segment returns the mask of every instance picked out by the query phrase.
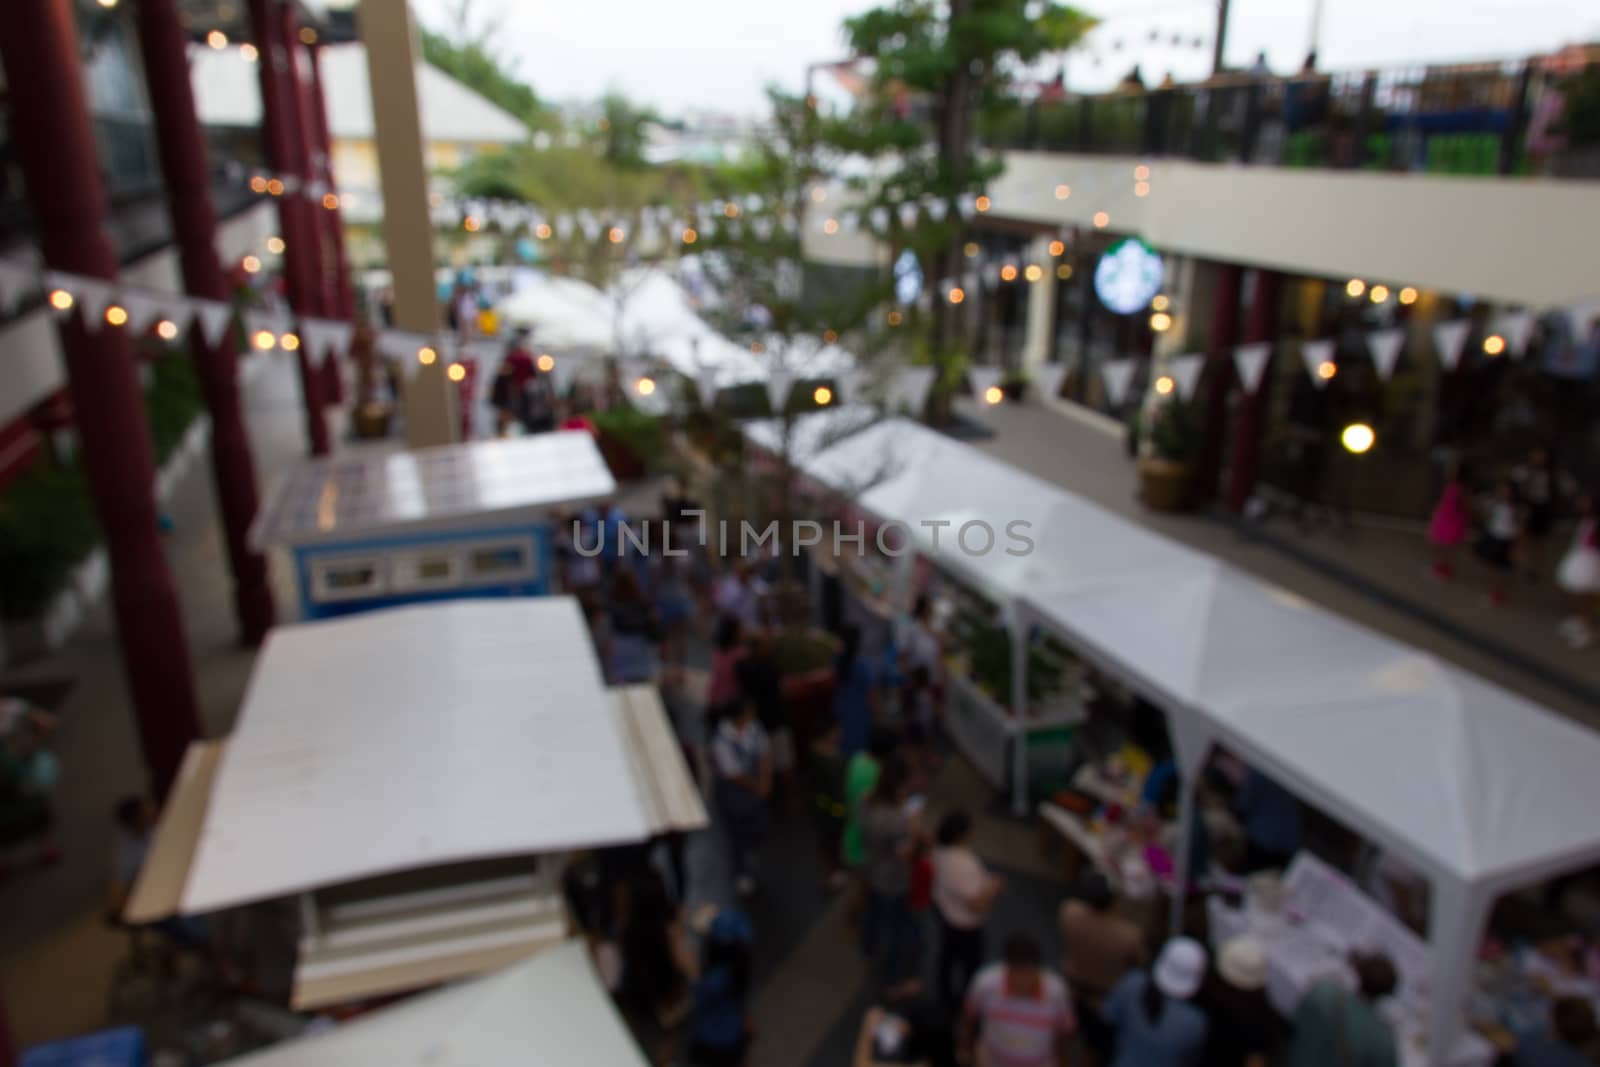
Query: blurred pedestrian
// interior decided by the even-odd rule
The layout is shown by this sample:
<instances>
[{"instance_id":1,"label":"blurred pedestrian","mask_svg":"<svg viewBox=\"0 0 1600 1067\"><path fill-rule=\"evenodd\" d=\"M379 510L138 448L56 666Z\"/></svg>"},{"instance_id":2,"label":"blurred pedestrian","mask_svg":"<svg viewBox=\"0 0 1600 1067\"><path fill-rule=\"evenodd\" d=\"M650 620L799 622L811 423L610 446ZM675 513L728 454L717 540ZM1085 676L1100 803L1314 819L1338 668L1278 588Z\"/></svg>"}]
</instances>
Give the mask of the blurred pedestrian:
<instances>
[{"instance_id":1,"label":"blurred pedestrian","mask_svg":"<svg viewBox=\"0 0 1600 1067\"><path fill-rule=\"evenodd\" d=\"M1276 1055L1283 1036L1283 1024L1266 996L1267 964L1264 949L1258 941L1247 936L1232 939L1223 945L1217 956L1213 975L1208 979L1198 1002L1207 1016L1208 1028L1203 1064L1207 1067L1267 1067Z\"/></svg>"},{"instance_id":2,"label":"blurred pedestrian","mask_svg":"<svg viewBox=\"0 0 1600 1067\"><path fill-rule=\"evenodd\" d=\"M980 1067L1071 1067L1077 1060L1070 1040L1077 1026L1065 983L1061 976L1043 967L1039 942L1019 934L1006 941L1001 962L986 967L972 980L965 997L958 1051L959 1063Z\"/></svg>"},{"instance_id":3,"label":"blurred pedestrian","mask_svg":"<svg viewBox=\"0 0 1600 1067\"><path fill-rule=\"evenodd\" d=\"M1428 535L1432 551L1432 570L1434 577L1440 580L1448 580L1454 576L1455 558L1470 529L1469 490L1463 464L1459 461L1452 461L1447 469L1446 480L1430 517Z\"/></svg>"},{"instance_id":4,"label":"blurred pedestrian","mask_svg":"<svg viewBox=\"0 0 1600 1067\"><path fill-rule=\"evenodd\" d=\"M1146 959L1144 935L1136 924L1114 912L1114 897L1104 874L1092 872L1072 897L1061 905L1058 921L1064 953L1063 971L1072 993L1085 1044L1101 1063L1108 1062L1114 1046L1114 1033L1105 1018L1104 1001L1125 975L1143 965Z\"/></svg>"},{"instance_id":5,"label":"blurred pedestrian","mask_svg":"<svg viewBox=\"0 0 1600 1067\"><path fill-rule=\"evenodd\" d=\"M1556 576L1557 584L1568 598L1572 612L1560 625L1560 632L1572 647L1582 649L1594 642L1596 627L1596 603L1600 596L1600 520L1594 494L1584 494L1577 502L1578 519L1571 544L1558 567Z\"/></svg>"},{"instance_id":6,"label":"blurred pedestrian","mask_svg":"<svg viewBox=\"0 0 1600 1067\"><path fill-rule=\"evenodd\" d=\"M938 826L932 858L933 874L933 897L940 924L941 941L937 971L938 994L948 1006L960 1005L968 983L977 974L984 957L984 926L994 902L1004 887L1004 880L990 872L972 849L973 825L971 815L960 809L947 813Z\"/></svg>"},{"instance_id":7,"label":"blurred pedestrian","mask_svg":"<svg viewBox=\"0 0 1600 1067\"><path fill-rule=\"evenodd\" d=\"M885 764L861 813L862 869L867 895L862 941L874 963L878 986L889 999L905 999L919 994L920 933L911 910L912 864L921 838L920 803L912 800L909 769L903 759L896 757Z\"/></svg>"},{"instance_id":8,"label":"blurred pedestrian","mask_svg":"<svg viewBox=\"0 0 1600 1067\"><path fill-rule=\"evenodd\" d=\"M1483 526L1473 548L1490 573L1487 599L1490 606L1501 606L1507 599L1507 580L1514 568L1515 549L1522 535L1523 525L1522 509L1518 500L1514 483L1509 478L1499 481L1485 506Z\"/></svg>"},{"instance_id":9,"label":"blurred pedestrian","mask_svg":"<svg viewBox=\"0 0 1600 1067\"><path fill-rule=\"evenodd\" d=\"M1549 1035L1530 1035L1519 1040L1512 1061L1514 1067L1591 1067L1600 1061L1600 1030L1597 1026L1594 1006L1589 1001L1579 996L1562 996L1551 1003Z\"/></svg>"},{"instance_id":10,"label":"blurred pedestrian","mask_svg":"<svg viewBox=\"0 0 1600 1067\"><path fill-rule=\"evenodd\" d=\"M693 985L693 1009L689 1062L695 1067L741 1067L746 1062L751 1036L747 1005L751 970L750 949L752 934L749 921L741 911L724 909L712 921L705 937L699 978Z\"/></svg>"},{"instance_id":11,"label":"blurred pedestrian","mask_svg":"<svg viewBox=\"0 0 1600 1067\"><path fill-rule=\"evenodd\" d=\"M722 718L732 713L742 701L737 668L746 651L741 638L741 625L736 616L724 615L719 618L716 628L706 694L706 715L708 727L714 731Z\"/></svg>"},{"instance_id":12,"label":"blurred pedestrian","mask_svg":"<svg viewBox=\"0 0 1600 1067\"><path fill-rule=\"evenodd\" d=\"M1198 1067L1209 1027L1204 1013L1191 1001L1201 988L1207 969L1207 952L1196 940L1178 936L1166 942L1153 968L1129 973L1118 984L1106 1001L1105 1014L1116 1035L1116 1052L1110 1067Z\"/></svg>"},{"instance_id":13,"label":"blurred pedestrian","mask_svg":"<svg viewBox=\"0 0 1600 1067\"><path fill-rule=\"evenodd\" d=\"M1393 1030L1378 1009L1378 1002L1392 994L1398 981L1390 959L1380 954L1366 955L1357 953L1350 956L1351 969L1355 972L1357 989L1353 992L1337 979L1322 980L1305 993L1295 1011L1287 1067L1396 1067L1400 1059Z\"/></svg>"},{"instance_id":14,"label":"blurred pedestrian","mask_svg":"<svg viewBox=\"0 0 1600 1067\"><path fill-rule=\"evenodd\" d=\"M635 1034L658 1067L671 1065L680 1030L688 1018L692 1007L691 984L696 976L697 963L691 950L680 911L654 867L644 865L625 883L625 915L619 939L622 966L617 999Z\"/></svg>"},{"instance_id":15,"label":"blurred pedestrian","mask_svg":"<svg viewBox=\"0 0 1600 1067\"><path fill-rule=\"evenodd\" d=\"M810 799L809 808L817 836L823 882L831 889L841 888L848 882L848 874L841 866L841 842L848 809L845 798L845 761L840 744L840 727L837 720L831 720L813 741L806 766L806 778L809 784Z\"/></svg>"},{"instance_id":16,"label":"blurred pedestrian","mask_svg":"<svg viewBox=\"0 0 1600 1067\"><path fill-rule=\"evenodd\" d=\"M839 647L835 659L835 685L834 711L841 730L840 743L843 752L848 758L865 749L878 714L878 676L870 661L860 655L860 630L855 625L847 625L841 630Z\"/></svg>"},{"instance_id":17,"label":"blurred pedestrian","mask_svg":"<svg viewBox=\"0 0 1600 1067\"><path fill-rule=\"evenodd\" d=\"M758 719L752 701L741 701L733 714L723 718L714 735L711 747L715 776L714 799L728 843L735 892L746 896L756 889L753 874L756 853L765 837L768 823L767 800L772 786L772 761L769 741Z\"/></svg>"},{"instance_id":18,"label":"blurred pedestrian","mask_svg":"<svg viewBox=\"0 0 1600 1067\"><path fill-rule=\"evenodd\" d=\"M734 667L742 698L754 704L757 716L771 743L773 772L782 797L792 804L796 763L794 734L786 715L782 692L782 680L775 657L771 637L766 630L752 629L745 632L745 654Z\"/></svg>"}]
</instances>

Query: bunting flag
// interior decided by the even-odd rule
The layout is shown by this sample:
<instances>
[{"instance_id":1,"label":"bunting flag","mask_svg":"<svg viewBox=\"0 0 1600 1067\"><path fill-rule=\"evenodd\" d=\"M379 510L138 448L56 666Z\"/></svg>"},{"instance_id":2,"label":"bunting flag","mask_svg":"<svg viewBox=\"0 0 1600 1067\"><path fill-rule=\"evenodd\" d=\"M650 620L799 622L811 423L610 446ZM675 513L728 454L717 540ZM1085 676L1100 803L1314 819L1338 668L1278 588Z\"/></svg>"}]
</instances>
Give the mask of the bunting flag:
<instances>
[{"instance_id":1,"label":"bunting flag","mask_svg":"<svg viewBox=\"0 0 1600 1067\"><path fill-rule=\"evenodd\" d=\"M349 353L352 347L355 328L351 323L333 320L324 322L324 330L327 346L326 351L334 354L343 353Z\"/></svg>"},{"instance_id":2,"label":"bunting flag","mask_svg":"<svg viewBox=\"0 0 1600 1067\"><path fill-rule=\"evenodd\" d=\"M1365 338L1375 367L1381 380L1388 381L1391 377L1406 341L1406 331L1402 328L1392 328L1370 332Z\"/></svg>"},{"instance_id":3,"label":"bunting flag","mask_svg":"<svg viewBox=\"0 0 1600 1067\"><path fill-rule=\"evenodd\" d=\"M972 387L975 398L986 402L989 389L997 387L1002 375L1001 369L997 367L987 366L968 368L967 377Z\"/></svg>"},{"instance_id":4,"label":"bunting flag","mask_svg":"<svg viewBox=\"0 0 1600 1067\"><path fill-rule=\"evenodd\" d=\"M32 287L36 272L22 265L0 260L0 315L9 315L25 293Z\"/></svg>"},{"instance_id":5,"label":"bunting flag","mask_svg":"<svg viewBox=\"0 0 1600 1067\"><path fill-rule=\"evenodd\" d=\"M1593 301L1569 306L1565 312L1573 341L1581 344L1588 339L1600 310ZM4 308L4 294L0 291L0 308ZM0 278L0 289L3 289L3 278Z\"/></svg>"},{"instance_id":6,"label":"bunting flag","mask_svg":"<svg viewBox=\"0 0 1600 1067\"><path fill-rule=\"evenodd\" d=\"M1472 325L1469 319L1438 322L1433 328L1433 337L1441 366L1447 371L1454 371L1459 364L1466 340Z\"/></svg>"},{"instance_id":7,"label":"bunting flag","mask_svg":"<svg viewBox=\"0 0 1600 1067\"><path fill-rule=\"evenodd\" d=\"M1272 344L1268 342L1259 342L1236 347L1233 354L1235 370L1244 392L1251 395L1257 393L1264 378L1265 371L1272 354Z\"/></svg>"},{"instance_id":8,"label":"bunting flag","mask_svg":"<svg viewBox=\"0 0 1600 1067\"><path fill-rule=\"evenodd\" d=\"M877 231L881 232L888 229L889 221L889 213L887 207L879 206L872 209L869 216L872 228Z\"/></svg>"},{"instance_id":9,"label":"bunting flag","mask_svg":"<svg viewBox=\"0 0 1600 1067\"><path fill-rule=\"evenodd\" d=\"M121 303L128 313L127 328L133 336L141 336L147 333L158 320L166 316L165 301L152 294L138 291L129 291L122 294Z\"/></svg>"},{"instance_id":10,"label":"bunting flag","mask_svg":"<svg viewBox=\"0 0 1600 1067\"><path fill-rule=\"evenodd\" d=\"M92 332L98 331L103 322L103 316L107 307L113 302L115 291L111 284L102 280L89 278L78 278L73 293L82 321L87 329Z\"/></svg>"},{"instance_id":11,"label":"bunting flag","mask_svg":"<svg viewBox=\"0 0 1600 1067\"><path fill-rule=\"evenodd\" d=\"M233 320L234 310L231 304L221 301L195 300L190 303L193 313L193 319L207 347L215 348L221 344Z\"/></svg>"},{"instance_id":12,"label":"bunting flag","mask_svg":"<svg viewBox=\"0 0 1600 1067\"><path fill-rule=\"evenodd\" d=\"M270 333L275 339L289 327L289 323L275 312L260 310L251 310L244 313L243 320L250 339L261 333Z\"/></svg>"},{"instance_id":13,"label":"bunting flag","mask_svg":"<svg viewBox=\"0 0 1600 1067\"><path fill-rule=\"evenodd\" d=\"M1205 363L1205 355L1196 353L1172 357L1168 364L1168 372L1176 386L1177 394L1186 401L1192 398Z\"/></svg>"},{"instance_id":14,"label":"bunting flag","mask_svg":"<svg viewBox=\"0 0 1600 1067\"><path fill-rule=\"evenodd\" d=\"M898 210L899 221L904 228L909 229L914 228L918 220L919 214L918 205L914 202L906 202L899 205Z\"/></svg>"},{"instance_id":15,"label":"bunting flag","mask_svg":"<svg viewBox=\"0 0 1600 1067\"><path fill-rule=\"evenodd\" d=\"M394 329L385 329L379 333L377 347L381 353L393 359L400 360L414 359L421 348L429 343L430 339L422 335Z\"/></svg>"},{"instance_id":16,"label":"bunting flag","mask_svg":"<svg viewBox=\"0 0 1600 1067\"><path fill-rule=\"evenodd\" d=\"M1101 362L1099 370L1107 399L1113 407L1120 407L1127 396L1132 380L1137 369L1138 361L1133 359L1119 359Z\"/></svg>"},{"instance_id":17,"label":"bunting flag","mask_svg":"<svg viewBox=\"0 0 1600 1067\"><path fill-rule=\"evenodd\" d=\"M774 413L779 413L784 410L787 404L792 384L790 375L780 367L773 367L770 372L765 383L766 390L771 408Z\"/></svg>"},{"instance_id":18,"label":"bunting flag","mask_svg":"<svg viewBox=\"0 0 1600 1067\"><path fill-rule=\"evenodd\" d=\"M835 376L835 381L839 394L841 402L845 404L853 404L859 396L866 379L866 373L859 368L852 367Z\"/></svg>"},{"instance_id":19,"label":"bunting flag","mask_svg":"<svg viewBox=\"0 0 1600 1067\"><path fill-rule=\"evenodd\" d=\"M957 210L962 218L970 220L976 214L976 197L969 193L964 193L957 199Z\"/></svg>"},{"instance_id":20,"label":"bunting flag","mask_svg":"<svg viewBox=\"0 0 1600 1067\"><path fill-rule=\"evenodd\" d=\"M1068 369L1064 363L1047 363L1035 370L1035 379L1039 396L1043 399L1052 400L1058 397Z\"/></svg>"},{"instance_id":21,"label":"bunting flag","mask_svg":"<svg viewBox=\"0 0 1600 1067\"><path fill-rule=\"evenodd\" d=\"M1525 311L1507 312L1500 314L1495 321L1495 331L1505 338L1507 345L1507 351L1511 356L1519 358L1524 355L1536 321L1531 312Z\"/></svg>"},{"instance_id":22,"label":"bunting flag","mask_svg":"<svg viewBox=\"0 0 1600 1067\"><path fill-rule=\"evenodd\" d=\"M1325 387L1328 379L1318 373L1323 364L1333 362L1335 351L1335 341L1326 339L1304 342L1302 349L1302 358L1313 383L1319 389Z\"/></svg>"},{"instance_id":23,"label":"bunting flag","mask_svg":"<svg viewBox=\"0 0 1600 1067\"><path fill-rule=\"evenodd\" d=\"M888 400L891 410L908 410L913 413L920 413L923 409L935 379L935 369L927 366L904 367L897 371L892 383Z\"/></svg>"},{"instance_id":24,"label":"bunting flag","mask_svg":"<svg viewBox=\"0 0 1600 1067\"><path fill-rule=\"evenodd\" d=\"M926 206L926 210L929 217L933 222L937 223L941 222L946 218L948 210L948 205L943 199L931 199Z\"/></svg>"}]
</instances>

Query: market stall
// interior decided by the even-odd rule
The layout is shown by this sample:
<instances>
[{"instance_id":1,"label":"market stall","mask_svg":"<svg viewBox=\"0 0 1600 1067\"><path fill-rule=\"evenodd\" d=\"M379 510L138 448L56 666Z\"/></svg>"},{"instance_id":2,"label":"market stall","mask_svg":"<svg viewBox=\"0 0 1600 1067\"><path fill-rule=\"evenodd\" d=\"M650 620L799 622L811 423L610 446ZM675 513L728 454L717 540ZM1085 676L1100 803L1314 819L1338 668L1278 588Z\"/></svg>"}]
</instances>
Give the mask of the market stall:
<instances>
[{"instance_id":1,"label":"market stall","mask_svg":"<svg viewBox=\"0 0 1600 1067\"><path fill-rule=\"evenodd\" d=\"M252 528L252 543L259 549L286 548L294 562L303 614L308 618L336 616L392 605L465 597L544 595L554 590L550 518L556 511L610 498L616 484L592 436L576 430L395 452L360 451L301 463L278 483Z\"/></svg>"},{"instance_id":2,"label":"market stall","mask_svg":"<svg viewBox=\"0 0 1600 1067\"><path fill-rule=\"evenodd\" d=\"M640 842L659 834L704 827L706 812L653 689L606 689L580 609L570 597L456 602L398 608L272 630L262 650L232 736L192 746L124 914L138 925L276 899L298 898L302 922L292 1001L300 1010L417 988L506 965L565 935L565 915L556 886L555 859L566 850Z\"/></svg>"}]
</instances>

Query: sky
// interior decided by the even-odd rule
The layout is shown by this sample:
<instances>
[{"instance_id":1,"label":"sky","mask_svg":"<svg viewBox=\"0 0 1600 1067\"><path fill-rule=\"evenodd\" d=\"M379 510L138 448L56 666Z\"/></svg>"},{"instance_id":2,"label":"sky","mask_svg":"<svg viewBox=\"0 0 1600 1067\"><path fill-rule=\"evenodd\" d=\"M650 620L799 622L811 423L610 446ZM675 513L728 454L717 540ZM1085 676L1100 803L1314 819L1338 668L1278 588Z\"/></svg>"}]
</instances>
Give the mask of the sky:
<instances>
[{"instance_id":1,"label":"sky","mask_svg":"<svg viewBox=\"0 0 1600 1067\"><path fill-rule=\"evenodd\" d=\"M775 81L798 90L808 63L843 58L842 18L877 5L871 0L484 0L469 0L472 20L502 19L498 40L542 98L553 100L591 99L615 87L671 116L693 110L756 114L764 108L763 86ZM1600 41L1600 4L1590 0L1323 0L1318 65L1327 70L1474 60L1514 59L1580 41ZM1104 23L1066 62L1068 88L1090 90L1109 87L1137 61L1148 81L1171 71L1181 82L1208 74L1216 10L1215 0L1084 0L1079 5ZM1287 73L1299 68L1308 48L1315 0L1232 0L1227 53L1228 64L1247 68L1262 49L1274 69ZM439 29L460 0L411 0L423 24Z\"/></svg>"}]
</instances>

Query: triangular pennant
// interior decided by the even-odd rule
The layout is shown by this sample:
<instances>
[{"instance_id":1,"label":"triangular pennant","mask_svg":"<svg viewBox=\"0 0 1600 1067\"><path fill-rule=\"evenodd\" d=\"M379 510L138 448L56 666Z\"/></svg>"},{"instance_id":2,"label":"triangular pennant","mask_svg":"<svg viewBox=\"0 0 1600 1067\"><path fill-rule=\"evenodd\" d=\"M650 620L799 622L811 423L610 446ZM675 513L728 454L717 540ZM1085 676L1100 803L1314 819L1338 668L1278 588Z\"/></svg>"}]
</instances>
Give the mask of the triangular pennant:
<instances>
[{"instance_id":1,"label":"triangular pennant","mask_svg":"<svg viewBox=\"0 0 1600 1067\"><path fill-rule=\"evenodd\" d=\"M1304 342L1302 349L1302 358L1313 383L1319 389L1324 387L1329 379L1322 372L1323 364L1332 364L1335 351L1335 341L1327 339Z\"/></svg>"},{"instance_id":2,"label":"triangular pennant","mask_svg":"<svg viewBox=\"0 0 1600 1067\"><path fill-rule=\"evenodd\" d=\"M1133 358L1104 361L1100 365L1100 373L1107 398L1113 407L1120 406L1126 397L1138 364Z\"/></svg>"},{"instance_id":3,"label":"triangular pennant","mask_svg":"<svg viewBox=\"0 0 1600 1067\"><path fill-rule=\"evenodd\" d=\"M105 310L114 301L115 289L110 283L96 279L80 278L77 282L75 298L82 315L82 320L87 328L92 331L98 330L102 324Z\"/></svg>"},{"instance_id":4,"label":"triangular pennant","mask_svg":"<svg viewBox=\"0 0 1600 1067\"><path fill-rule=\"evenodd\" d=\"M1438 322L1433 328L1433 337L1438 353L1441 366L1448 371L1454 371L1459 363L1466 340L1472 325L1469 319Z\"/></svg>"},{"instance_id":5,"label":"triangular pennant","mask_svg":"<svg viewBox=\"0 0 1600 1067\"><path fill-rule=\"evenodd\" d=\"M765 382L765 386L771 409L774 413L780 413L785 410L793 382L788 372L780 367L772 367Z\"/></svg>"},{"instance_id":6,"label":"triangular pennant","mask_svg":"<svg viewBox=\"0 0 1600 1067\"><path fill-rule=\"evenodd\" d=\"M1002 372L1000 368L994 367L971 367L967 373L975 398L982 402L989 402L989 389L998 387Z\"/></svg>"},{"instance_id":7,"label":"triangular pennant","mask_svg":"<svg viewBox=\"0 0 1600 1067\"><path fill-rule=\"evenodd\" d=\"M423 335L395 329L386 329L379 332L376 348L383 354L392 359L405 361L414 359L421 348L428 342Z\"/></svg>"},{"instance_id":8,"label":"triangular pennant","mask_svg":"<svg viewBox=\"0 0 1600 1067\"><path fill-rule=\"evenodd\" d=\"M554 229L558 237L564 240L570 238L573 232L574 222L570 215L564 214L556 217L554 224Z\"/></svg>"},{"instance_id":9,"label":"triangular pennant","mask_svg":"<svg viewBox=\"0 0 1600 1067\"><path fill-rule=\"evenodd\" d=\"M917 224L919 212L918 205L913 202L906 202L899 205L898 210L898 216L901 226L907 229L913 228Z\"/></svg>"},{"instance_id":10,"label":"triangular pennant","mask_svg":"<svg viewBox=\"0 0 1600 1067\"><path fill-rule=\"evenodd\" d=\"M26 291L33 287L35 274L33 270L11 262L0 261L0 315L9 315Z\"/></svg>"},{"instance_id":11,"label":"triangular pennant","mask_svg":"<svg viewBox=\"0 0 1600 1067\"><path fill-rule=\"evenodd\" d=\"M839 394L841 402L845 404L853 404L860 394L867 377L865 372L859 368L850 368L835 376L835 381Z\"/></svg>"},{"instance_id":12,"label":"triangular pennant","mask_svg":"<svg viewBox=\"0 0 1600 1067\"><path fill-rule=\"evenodd\" d=\"M904 409L919 414L926 404L927 396L935 380L935 369L927 366L903 367L895 375L889 399L891 409L896 410Z\"/></svg>"},{"instance_id":13,"label":"triangular pennant","mask_svg":"<svg viewBox=\"0 0 1600 1067\"><path fill-rule=\"evenodd\" d=\"M348 353L352 346L355 328L351 323L339 321L329 321L324 324L323 328L327 350L336 355Z\"/></svg>"},{"instance_id":14,"label":"triangular pennant","mask_svg":"<svg viewBox=\"0 0 1600 1067\"><path fill-rule=\"evenodd\" d=\"M887 208L880 206L872 209L869 216L871 225L874 230L880 232L888 229L889 215Z\"/></svg>"},{"instance_id":15,"label":"triangular pennant","mask_svg":"<svg viewBox=\"0 0 1600 1067\"><path fill-rule=\"evenodd\" d=\"M299 323L299 334L302 346L311 358L319 358L326 352L328 345L327 328L330 320L316 318L302 318Z\"/></svg>"},{"instance_id":16,"label":"triangular pennant","mask_svg":"<svg viewBox=\"0 0 1600 1067\"><path fill-rule=\"evenodd\" d=\"M1257 392L1263 379L1265 370L1272 353L1272 346L1270 342L1259 342L1236 347L1234 351L1234 362L1235 370L1243 390L1246 394L1253 395Z\"/></svg>"},{"instance_id":17,"label":"triangular pennant","mask_svg":"<svg viewBox=\"0 0 1600 1067\"><path fill-rule=\"evenodd\" d=\"M959 213L963 219L971 219L976 212L976 198L974 194L966 193L958 197L957 208Z\"/></svg>"},{"instance_id":18,"label":"triangular pennant","mask_svg":"<svg viewBox=\"0 0 1600 1067\"><path fill-rule=\"evenodd\" d=\"M1576 343L1582 344L1587 341L1594 328L1600 309L1595 302L1586 302L1569 306L1565 311L1572 339ZM0 294L0 308L4 308L4 297Z\"/></svg>"},{"instance_id":19,"label":"triangular pennant","mask_svg":"<svg viewBox=\"0 0 1600 1067\"><path fill-rule=\"evenodd\" d=\"M703 368L696 374L695 384L701 408L709 409L715 406L718 393L718 385L716 371L712 368Z\"/></svg>"},{"instance_id":20,"label":"triangular pennant","mask_svg":"<svg viewBox=\"0 0 1600 1067\"><path fill-rule=\"evenodd\" d=\"M1495 331L1505 338L1507 346L1507 352L1514 357L1520 357L1524 354L1536 320L1531 312L1525 311L1507 312L1501 314L1495 321Z\"/></svg>"},{"instance_id":21,"label":"triangular pennant","mask_svg":"<svg viewBox=\"0 0 1600 1067\"><path fill-rule=\"evenodd\" d=\"M931 199L926 206L927 213L931 220L936 223L941 222L945 219L948 209L947 203L941 199Z\"/></svg>"},{"instance_id":22,"label":"triangular pennant","mask_svg":"<svg viewBox=\"0 0 1600 1067\"><path fill-rule=\"evenodd\" d=\"M1406 341L1406 331L1401 327L1370 332L1366 339L1373 363L1381 380L1386 381L1390 379Z\"/></svg>"},{"instance_id":23,"label":"triangular pennant","mask_svg":"<svg viewBox=\"0 0 1600 1067\"><path fill-rule=\"evenodd\" d=\"M205 345L209 348L214 348L221 344L233 319L234 310L231 304L225 302L206 300L193 300L190 305L195 321Z\"/></svg>"},{"instance_id":24,"label":"triangular pennant","mask_svg":"<svg viewBox=\"0 0 1600 1067\"><path fill-rule=\"evenodd\" d=\"M128 313L127 328L131 335L138 337L144 335L164 315L163 301L153 295L135 291L122 293L122 305Z\"/></svg>"},{"instance_id":25,"label":"triangular pennant","mask_svg":"<svg viewBox=\"0 0 1600 1067\"><path fill-rule=\"evenodd\" d=\"M1064 363L1048 363L1037 368L1034 374L1038 396L1045 400L1053 400L1058 397L1068 369Z\"/></svg>"},{"instance_id":26,"label":"triangular pennant","mask_svg":"<svg viewBox=\"0 0 1600 1067\"><path fill-rule=\"evenodd\" d=\"M1205 363L1205 355L1196 353L1182 355L1171 358L1168 364L1168 371L1176 386L1177 394L1186 401L1192 398Z\"/></svg>"}]
</instances>

